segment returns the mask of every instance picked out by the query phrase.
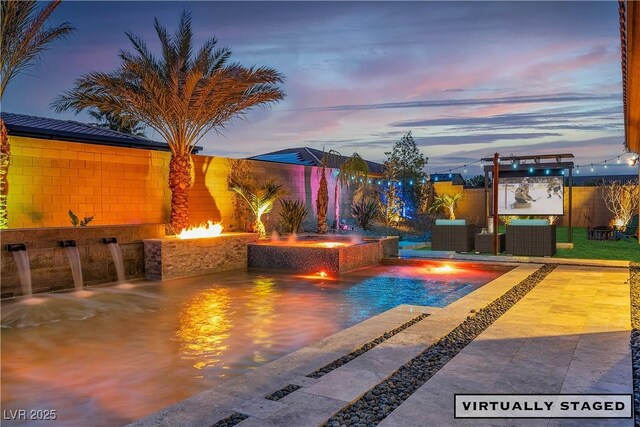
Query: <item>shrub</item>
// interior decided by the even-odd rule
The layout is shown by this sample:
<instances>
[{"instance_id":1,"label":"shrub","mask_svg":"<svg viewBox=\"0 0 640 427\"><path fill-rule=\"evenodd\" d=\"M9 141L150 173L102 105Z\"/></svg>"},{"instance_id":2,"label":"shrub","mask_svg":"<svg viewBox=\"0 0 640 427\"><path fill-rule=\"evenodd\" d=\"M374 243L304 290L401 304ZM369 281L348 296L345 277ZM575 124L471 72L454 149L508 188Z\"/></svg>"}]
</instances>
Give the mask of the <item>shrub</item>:
<instances>
[{"instance_id":1,"label":"shrub","mask_svg":"<svg viewBox=\"0 0 640 427\"><path fill-rule=\"evenodd\" d=\"M73 211L69 210L68 212L71 222L74 227L78 226L84 227L88 225L94 218L94 216L86 217L84 217L81 221L78 217Z\"/></svg>"},{"instance_id":2,"label":"shrub","mask_svg":"<svg viewBox=\"0 0 640 427\"><path fill-rule=\"evenodd\" d=\"M452 195L444 194L440 196L435 197L430 208L429 207L429 212L438 212L443 211L447 213L449 219L455 219L455 210L460 202L463 198L463 193L456 193Z\"/></svg>"},{"instance_id":3,"label":"shrub","mask_svg":"<svg viewBox=\"0 0 640 427\"><path fill-rule=\"evenodd\" d=\"M308 212L303 202L296 200L285 199L280 201L281 209L280 216L284 232L289 233L298 233L304 220L308 213Z\"/></svg>"},{"instance_id":4,"label":"shrub","mask_svg":"<svg viewBox=\"0 0 640 427\"><path fill-rule=\"evenodd\" d=\"M357 203L352 204L351 209L351 215L357 222L359 226L365 230L368 230L370 222L378 215L378 203L374 200L370 200L364 199Z\"/></svg>"}]
</instances>

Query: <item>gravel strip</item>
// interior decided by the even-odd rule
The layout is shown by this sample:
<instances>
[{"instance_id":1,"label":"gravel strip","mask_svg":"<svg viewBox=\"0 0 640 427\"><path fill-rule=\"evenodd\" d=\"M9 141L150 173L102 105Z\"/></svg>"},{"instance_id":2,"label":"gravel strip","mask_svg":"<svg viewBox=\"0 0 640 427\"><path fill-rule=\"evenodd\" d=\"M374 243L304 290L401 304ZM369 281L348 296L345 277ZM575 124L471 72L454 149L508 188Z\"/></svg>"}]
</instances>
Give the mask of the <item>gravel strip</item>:
<instances>
[{"instance_id":1,"label":"gravel strip","mask_svg":"<svg viewBox=\"0 0 640 427\"><path fill-rule=\"evenodd\" d=\"M214 423L211 427L230 427L234 426L238 424L249 417L247 415L235 412L229 416Z\"/></svg>"},{"instance_id":2,"label":"gravel strip","mask_svg":"<svg viewBox=\"0 0 640 427\"><path fill-rule=\"evenodd\" d=\"M298 385L294 385L290 384L283 388L274 392L264 398L273 401L277 401L283 398L289 394L301 388L303 388L302 387Z\"/></svg>"},{"instance_id":3,"label":"gravel strip","mask_svg":"<svg viewBox=\"0 0 640 427\"><path fill-rule=\"evenodd\" d=\"M324 425L330 427L353 426L361 427L377 425L403 402L467 345L522 298L557 267L551 264L545 265L520 282L507 292L483 308L471 315L452 331L419 355L401 367L386 380L380 383L370 390L361 398L332 416Z\"/></svg>"},{"instance_id":4,"label":"gravel strip","mask_svg":"<svg viewBox=\"0 0 640 427\"><path fill-rule=\"evenodd\" d=\"M394 329L387 332L381 336L365 344L356 350L338 359L337 359L312 373L306 376L310 378L319 378L347 363L380 344L398 333L420 321L429 316L429 314L423 313L407 322Z\"/></svg>"},{"instance_id":5,"label":"gravel strip","mask_svg":"<svg viewBox=\"0 0 640 427\"><path fill-rule=\"evenodd\" d=\"M631 319L632 329L630 338L630 342L632 361L633 377L634 401L634 418L635 426L640 427L640 263L631 262L630 267L630 274L629 278L631 302Z\"/></svg>"}]
</instances>

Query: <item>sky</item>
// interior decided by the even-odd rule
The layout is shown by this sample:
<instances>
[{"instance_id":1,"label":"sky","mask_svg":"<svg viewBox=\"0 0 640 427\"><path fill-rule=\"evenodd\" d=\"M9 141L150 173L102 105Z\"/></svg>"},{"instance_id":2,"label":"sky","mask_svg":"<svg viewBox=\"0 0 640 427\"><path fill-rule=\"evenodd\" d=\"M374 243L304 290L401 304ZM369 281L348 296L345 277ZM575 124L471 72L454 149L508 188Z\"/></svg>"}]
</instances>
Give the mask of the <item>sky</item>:
<instances>
[{"instance_id":1,"label":"sky","mask_svg":"<svg viewBox=\"0 0 640 427\"><path fill-rule=\"evenodd\" d=\"M428 160L428 172L462 171L462 166L494 153L509 154L575 153L577 164L599 163L623 153L623 129L618 2L434 2L87 2L63 1L52 17L53 25L67 21L78 29L68 40L56 42L36 66L14 80L3 98L3 111L90 122L87 115L57 114L48 106L57 95L72 87L74 80L89 71L112 71L119 65L118 50L131 48L124 32L130 30L157 48L153 19L174 30L182 10L192 11L195 47L212 36L233 52L232 59L244 65L271 66L284 75L285 100L269 108L252 110L244 119L231 121L220 133L210 132L199 143L208 155L246 157L286 148L306 146L321 149L334 149L346 155L356 152L369 160L383 162L394 143L409 131ZM632 173L631 168L612 162L606 171L596 167L596 173ZM469 175L480 173L479 163L467 168ZM160 141L160 135L148 129L147 136Z\"/></svg>"}]
</instances>

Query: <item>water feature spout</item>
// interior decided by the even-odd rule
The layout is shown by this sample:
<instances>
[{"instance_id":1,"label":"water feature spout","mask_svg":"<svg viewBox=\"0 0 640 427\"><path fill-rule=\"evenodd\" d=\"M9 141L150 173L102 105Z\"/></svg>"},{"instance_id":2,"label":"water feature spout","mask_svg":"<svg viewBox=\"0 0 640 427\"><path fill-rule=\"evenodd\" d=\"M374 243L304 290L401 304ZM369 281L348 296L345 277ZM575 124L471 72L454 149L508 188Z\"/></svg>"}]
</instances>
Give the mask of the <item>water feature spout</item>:
<instances>
[{"instance_id":1,"label":"water feature spout","mask_svg":"<svg viewBox=\"0 0 640 427\"><path fill-rule=\"evenodd\" d=\"M26 251L26 247L25 244L21 243L17 243L15 244L8 244L7 246L7 250L10 252Z\"/></svg>"},{"instance_id":2,"label":"water feature spout","mask_svg":"<svg viewBox=\"0 0 640 427\"><path fill-rule=\"evenodd\" d=\"M77 247L76 246L76 244L75 240L63 240L59 241L59 246L63 248Z\"/></svg>"},{"instance_id":3,"label":"water feature spout","mask_svg":"<svg viewBox=\"0 0 640 427\"><path fill-rule=\"evenodd\" d=\"M123 260L122 250L115 237L108 238L103 238L101 243L107 244L108 247L115 265L118 284L124 282L126 278L125 275Z\"/></svg>"},{"instance_id":4,"label":"water feature spout","mask_svg":"<svg viewBox=\"0 0 640 427\"><path fill-rule=\"evenodd\" d=\"M83 280L80 256L75 240L62 240L58 242L60 247L64 248L70 263L74 284L76 291L81 291L83 288Z\"/></svg>"},{"instance_id":5,"label":"water feature spout","mask_svg":"<svg viewBox=\"0 0 640 427\"><path fill-rule=\"evenodd\" d=\"M29 297L32 295L32 283L30 267L30 260L26 249L26 245L22 243L15 244L7 244L7 250L12 253L17 267L19 280L21 285L22 295Z\"/></svg>"}]
</instances>

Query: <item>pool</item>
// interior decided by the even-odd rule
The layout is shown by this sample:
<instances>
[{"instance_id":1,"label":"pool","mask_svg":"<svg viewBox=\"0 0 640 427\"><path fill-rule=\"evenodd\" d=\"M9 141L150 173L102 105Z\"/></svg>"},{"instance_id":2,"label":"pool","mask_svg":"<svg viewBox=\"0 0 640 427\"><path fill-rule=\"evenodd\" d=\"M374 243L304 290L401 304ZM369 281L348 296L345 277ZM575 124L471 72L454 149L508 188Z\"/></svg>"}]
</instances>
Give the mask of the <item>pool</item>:
<instances>
[{"instance_id":1,"label":"pool","mask_svg":"<svg viewBox=\"0 0 640 427\"><path fill-rule=\"evenodd\" d=\"M20 409L56 409L59 425L72 426L125 424L195 394L229 378L246 372L400 304L410 304L443 307L496 278L511 268L505 267L477 268L466 264L417 262L410 265L389 265L364 268L335 278L238 271L160 282L144 282L96 288L78 293L39 295L32 305L18 301L2 301L2 406L5 411ZM29 425L28 421L3 421L3 425ZM33 425L44 425L34 420Z\"/></svg>"}]
</instances>

